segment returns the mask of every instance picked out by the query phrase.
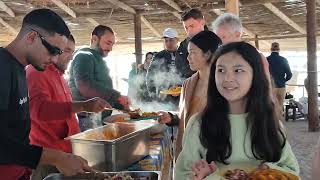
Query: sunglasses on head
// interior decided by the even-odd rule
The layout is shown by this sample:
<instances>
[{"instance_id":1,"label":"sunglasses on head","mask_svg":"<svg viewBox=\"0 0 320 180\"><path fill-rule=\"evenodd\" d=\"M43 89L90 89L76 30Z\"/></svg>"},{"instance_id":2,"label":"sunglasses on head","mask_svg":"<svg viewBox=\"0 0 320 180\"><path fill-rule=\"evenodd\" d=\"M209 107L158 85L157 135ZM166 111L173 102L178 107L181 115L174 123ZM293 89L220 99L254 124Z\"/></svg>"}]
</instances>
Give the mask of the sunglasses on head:
<instances>
[{"instance_id":1,"label":"sunglasses on head","mask_svg":"<svg viewBox=\"0 0 320 180\"><path fill-rule=\"evenodd\" d=\"M37 31L33 29L30 29L36 32L40 39L43 45L48 51L50 55L55 56L60 55L64 52L63 51L59 49L60 48L54 46L47 42L43 36Z\"/></svg>"}]
</instances>

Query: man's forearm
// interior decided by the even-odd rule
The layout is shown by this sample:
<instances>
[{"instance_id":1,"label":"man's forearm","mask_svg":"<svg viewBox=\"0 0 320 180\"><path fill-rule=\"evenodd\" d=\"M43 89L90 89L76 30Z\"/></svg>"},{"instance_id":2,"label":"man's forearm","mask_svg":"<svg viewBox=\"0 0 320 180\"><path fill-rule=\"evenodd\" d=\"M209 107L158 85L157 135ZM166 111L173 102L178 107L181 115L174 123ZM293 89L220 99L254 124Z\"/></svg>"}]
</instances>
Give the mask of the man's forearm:
<instances>
[{"instance_id":1,"label":"man's forearm","mask_svg":"<svg viewBox=\"0 0 320 180\"><path fill-rule=\"evenodd\" d=\"M60 159L61 154L62 152L57 150L45 148L43 148L42 154L40 159L39 164L46 165L50 165L55 166Z\"/></svg>"},{"instance_id":2,"label":"man's forearm","mask_svg":"<svg viewBox=\"0 0 320 180\"><path fill-rule=\"evenodd\" d=\"M85 110L84 106L84 102L82 101L75 101L73 102L72 103L72 112L75 113L83 112Z\"/></svg>"}]
</instances>

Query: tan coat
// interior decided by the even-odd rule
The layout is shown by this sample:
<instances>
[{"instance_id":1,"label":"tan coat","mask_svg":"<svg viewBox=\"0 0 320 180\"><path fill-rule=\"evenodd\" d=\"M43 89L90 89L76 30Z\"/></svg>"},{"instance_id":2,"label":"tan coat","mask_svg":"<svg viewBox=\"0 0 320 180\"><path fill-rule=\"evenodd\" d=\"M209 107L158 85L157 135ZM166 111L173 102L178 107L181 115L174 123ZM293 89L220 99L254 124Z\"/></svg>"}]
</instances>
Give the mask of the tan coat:
<instances>
[{"instance_id":1,"label":"tan coat","mask_svg":"<svg viewBox=\"0 0 320 180\"><path fill-rule=\"evenodd\" d=\"M199 72L197 72L194 74L189 78L184 81L180 98L179 109L179 118L180 118L177 137L176 158L182 149L182 139L184 131L188 122L188 121L193 114L190 114L190 105L194 91L196 87L197 83L199 79Z\"/></svg>"}]
</instances>

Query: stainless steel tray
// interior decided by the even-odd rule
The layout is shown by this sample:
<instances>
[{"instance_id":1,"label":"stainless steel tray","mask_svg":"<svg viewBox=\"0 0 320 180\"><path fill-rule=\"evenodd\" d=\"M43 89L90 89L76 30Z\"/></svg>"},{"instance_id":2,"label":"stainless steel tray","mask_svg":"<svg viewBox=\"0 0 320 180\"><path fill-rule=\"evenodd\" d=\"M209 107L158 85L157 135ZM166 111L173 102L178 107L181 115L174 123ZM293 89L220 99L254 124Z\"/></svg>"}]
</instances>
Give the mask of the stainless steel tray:
<instances>
[{"instance_id":1,"label":"stainless steel tray","mask_svg":"<svg viewBox=\"0 0 320 180\"><path fill-rule=\"evenodd\" d=\"M131 123L122 123L118 124L112 123L101 127L83 132L69 137L71 141L73 154L79 155L84 158L88 161L89 165L100 171L119 171L124 170L132 164L138 161L144 157L149 154L149 143L150 139L149 132L150 128L154 125L141 123L137 124Z\"/></svg>"},{"instance_id":2,"label":"stainless steel tray","mask_svg":"<svg viewBox=\"0 0 320 180\"><path fill-rule=\"evenodd\" d=\"M103 172L104 175L108 175L112 177L113 176L119 173L122 174L129 175L135 180L160 180L161 178L161 173L158 171L126 171L122 172ZM103 177L100 176L102 175L97 175L90 173L83 174L69 177L66 177L59 173L55 173L46 177L44 180L108 180Z\"/></svg>"}]
</instances>

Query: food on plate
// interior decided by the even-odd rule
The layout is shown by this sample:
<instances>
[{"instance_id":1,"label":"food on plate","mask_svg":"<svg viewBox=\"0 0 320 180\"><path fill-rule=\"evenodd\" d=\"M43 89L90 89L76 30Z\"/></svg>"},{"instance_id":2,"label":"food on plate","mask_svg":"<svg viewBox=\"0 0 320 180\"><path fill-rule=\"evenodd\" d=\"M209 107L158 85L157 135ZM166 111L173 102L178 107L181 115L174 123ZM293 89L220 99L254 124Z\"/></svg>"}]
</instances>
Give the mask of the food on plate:
<instances>
[{"instance_id":1,"label":"food on plate","mask_svg":"<svg viewBox=\"0 0 320 180\"><path fill-rule=\"evenodd\" d=\"M270 169L270 168L268 169L258 169L250 173L250 180L298 180L300 179L296 176L290 173L289 173L274 169Z\"/></svg>"},{"instance_id":2,"label":"food on plate","mask_svg":"<svg viewBox=\"0 0 320 180\"><path fill-rule=\"evenodd\" d=\"M160 91L161 94L166 94L173 95L180 94L182 89L182 87L178 86L174 87L173 87L169 89Z\"/></svg>"},{"instance_id":3,"label":"food on plate","mask_svg":"<svg viewBox=\"0 0 320 180\"><path fill-rule=\"evenodd\" d=\"M224 174L224 178L225 178L228 180L298 180L300 179L296 176L290 173L284 172L279 170L268 168L263 167L263 168L258 167L258 168L253 171L249 173L248 173L243 170L239 169L229 170Z\"/></svg>"},{"instance_id":4,"label":"food on plate","mask_svg":"<svg viewBox=\"0 0 320 180\"><path fill-rule=\"evenodd\" d=\"M243 170L239 169L235 169L233 170L229 170L225 173L224 177L229 180L249 180L249 174Z\"/></svg>"},{"instance_id":5,"label":"food on plate","mask_svg":"<svg viewBox=\"0 0 320 180\"><path fill-rule=\"evenodd\" d=\"M141 115L141 111L139 107L138 109L135 109L128 112L128 114L129 114L131 119L136 119L141 117L140 113Z\"/></svg>"},{"instance_id":6,"label":"food on plate","mask_svg":"<svg viewBox=\"0 0 320 180\"><path fill-rule=\"evenodd\" d=\"M156 112L144 112L144 114L143 112L141 116L144 117L149 117L156 116L160 115Z\"/></svg>"},{"instance_id":7,"label":"food on plate","mask_svg":"<svg viewBox=\"0 0 320 180\"><path fill-rule=\"evenodd\" d=\"M129 113L131 119L135 119L144 118L157 116L160 115L156 112L144 112L142 113L140 109L140 108L133 110L128 112L128 115Z\"/></svg>"}]
</instances>

